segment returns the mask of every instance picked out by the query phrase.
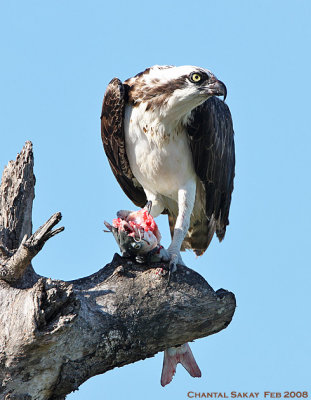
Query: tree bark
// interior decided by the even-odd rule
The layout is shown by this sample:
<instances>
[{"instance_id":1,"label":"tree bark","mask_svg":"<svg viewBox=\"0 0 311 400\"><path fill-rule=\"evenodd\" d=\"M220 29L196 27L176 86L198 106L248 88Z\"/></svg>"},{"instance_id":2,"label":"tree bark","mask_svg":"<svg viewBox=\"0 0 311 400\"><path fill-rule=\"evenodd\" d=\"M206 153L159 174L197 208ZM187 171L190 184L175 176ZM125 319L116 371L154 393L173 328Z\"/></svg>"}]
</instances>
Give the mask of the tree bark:
<instances>
[{"instance_id":1,"label":"tree bark","mask_svg":"<svg viewBox=\"0 0 311 400\"><path fill-rule=\"evenodd\" d=\"M115 254L111 263L92 275L78 280L68 282L42 277L36 274L31 265L31 260L42 248L48 239L61 232L64 228L52 229L61 219L61 213L55 214L32 235L32 204L34 197L34 184L32 143L27 142L15 162L11 161L4 170L0 191L0 377L2 384L0 390L0 399L50 400L63 399L89 378L117 367L150 357L167 348L213 334L227 327L233 316L236 305L234 294L222 289L215 292L201 276L187 267L179 267L168 287L166 271L162 264L142 265Z\"/></svg>"}]
</instances>

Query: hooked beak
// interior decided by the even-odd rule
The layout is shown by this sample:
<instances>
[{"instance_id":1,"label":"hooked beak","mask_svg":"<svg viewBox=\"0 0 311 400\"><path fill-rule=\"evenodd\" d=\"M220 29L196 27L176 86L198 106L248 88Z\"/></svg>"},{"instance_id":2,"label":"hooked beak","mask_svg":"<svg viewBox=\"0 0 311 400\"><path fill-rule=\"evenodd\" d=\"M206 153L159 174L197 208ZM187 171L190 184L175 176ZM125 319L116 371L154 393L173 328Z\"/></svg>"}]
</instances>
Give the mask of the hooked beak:
<instances>
[{"instance_id":1,"label":"hooked beak","mask_svg":"<svg viewBox=\"0 0 311 400\"><path fill-rule=\"evenodd\" d=\"M213 81L209 81L209 82L206 86L206 90L205 92L211 96L224 96L223 100L224 102L227 96L227 89L224 83L216 79L211 80Z\"/></svg>"}]
</instances>

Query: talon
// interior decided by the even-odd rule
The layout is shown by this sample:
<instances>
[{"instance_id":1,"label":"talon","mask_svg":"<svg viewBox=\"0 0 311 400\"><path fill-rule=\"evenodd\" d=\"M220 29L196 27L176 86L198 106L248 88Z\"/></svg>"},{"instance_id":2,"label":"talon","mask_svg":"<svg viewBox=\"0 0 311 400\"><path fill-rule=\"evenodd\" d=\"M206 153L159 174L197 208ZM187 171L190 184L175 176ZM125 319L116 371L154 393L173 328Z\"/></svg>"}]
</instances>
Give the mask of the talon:
<instances>
[{"instance_id":1,"label":"talon","mask_svg":"<svg viewBox=\"0 0 311 400\"><path fill-rule=\"evenodd\" d=\"M178 256L177 254L172 254L170 257L169 270L168 277L168 281L167 286L169 286L171 279L173 273L176 272L177 268Z\"/></svg>"},{"instance_id":2,"label":"talon","mask_svg":"<svg viewBox=\"0 0 311 400\"><path fill-rule=\"evenodd\" d=\"M172 274L171 268L169 268L168 276L167 287L170 285Z\"/></svg>"},{"instance_id":3,"label":"talon","mask_svg":"<svg viewBox=\"0 0 311 400\"><path fill-rule=\"evenodd\" d=\"M175 262L170 262L169 269L170 273L172 273L176 272L177 268L177 263Z\"/></svg>"},{"instance_id":4,"label":"talon","mask_svg":"<svg viewBox=\"0 0 311 400\"><path fill-rule=\"evenodd\" d=\"M145 208L147 208L148 215L149 214L150 214L152 206L152 201L149 200L149 202L148 200L145 206Z\"/></svg>"}]
</instances>

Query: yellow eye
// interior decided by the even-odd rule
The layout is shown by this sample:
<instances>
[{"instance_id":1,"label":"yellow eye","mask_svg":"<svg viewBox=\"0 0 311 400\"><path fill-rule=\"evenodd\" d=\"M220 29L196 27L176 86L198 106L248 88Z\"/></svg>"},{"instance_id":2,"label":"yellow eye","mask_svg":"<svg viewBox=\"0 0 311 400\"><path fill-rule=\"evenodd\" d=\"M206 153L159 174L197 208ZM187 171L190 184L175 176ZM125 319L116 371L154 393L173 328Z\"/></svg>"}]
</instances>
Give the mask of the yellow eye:
<instances>
[{"instance_id":1,"label":"yellow eye","mask_svg":"<svg viewBox=\"0 0 311 400\"><path fill-rule=\"evenodd\" d=\"M200 82L202 78L202 76L198 73L192 73L190 77L190 80L195 83Z\"/></svg>"}]
</instances>

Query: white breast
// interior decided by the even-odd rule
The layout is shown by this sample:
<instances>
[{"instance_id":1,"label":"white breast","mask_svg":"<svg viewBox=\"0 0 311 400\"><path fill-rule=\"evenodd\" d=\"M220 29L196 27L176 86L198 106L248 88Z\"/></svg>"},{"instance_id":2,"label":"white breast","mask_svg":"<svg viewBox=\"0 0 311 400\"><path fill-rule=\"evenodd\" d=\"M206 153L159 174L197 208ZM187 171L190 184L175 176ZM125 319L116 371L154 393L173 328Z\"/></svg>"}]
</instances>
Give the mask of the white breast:
<instances>
[{"instance_id":1,"label":"white breast","mask_svg":"<svg viewBox=\"0 0 311 400\"><path fill-rule=\"evenodd\" d=\"M195 175L190 147L185 129L180 125L161 120L160 116L155 112L145 111L145 106L142 104L135 107L127 106L125 112L125 133L126 151L133 174L144 189L163 195L176 200L178 189L184 187L189 180L196 180Z\"/></svg>"}]
</instances>

